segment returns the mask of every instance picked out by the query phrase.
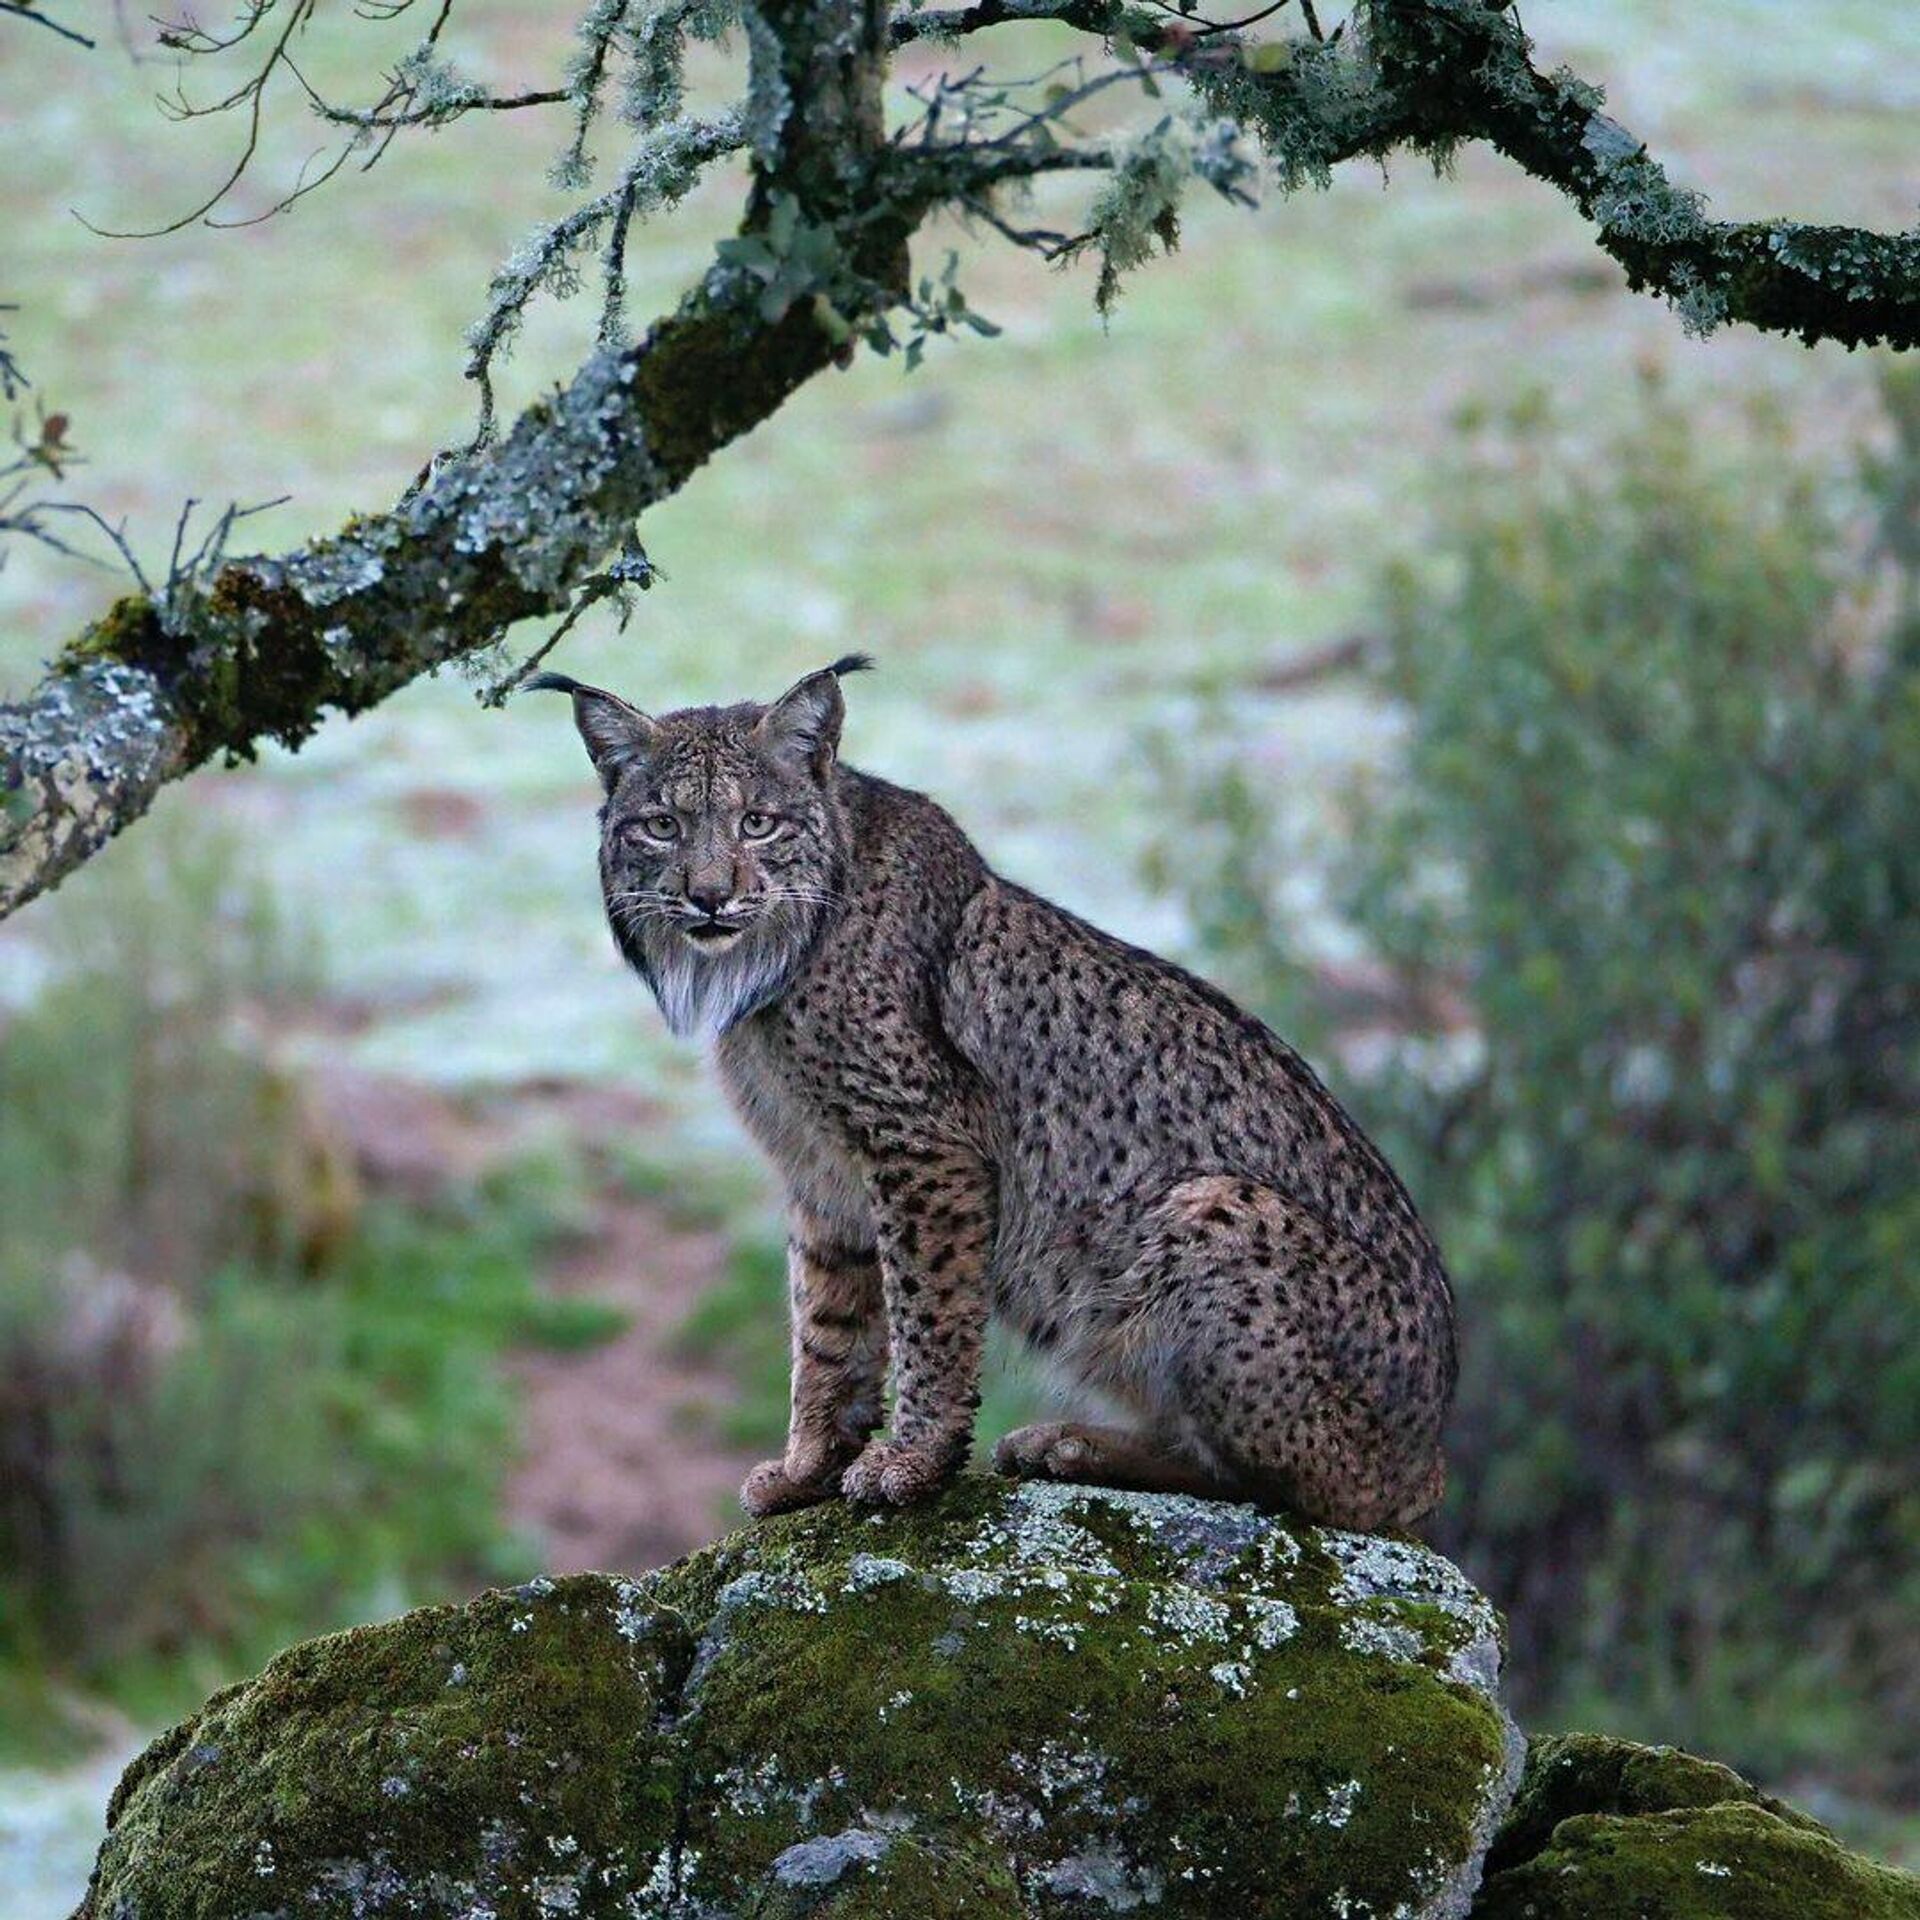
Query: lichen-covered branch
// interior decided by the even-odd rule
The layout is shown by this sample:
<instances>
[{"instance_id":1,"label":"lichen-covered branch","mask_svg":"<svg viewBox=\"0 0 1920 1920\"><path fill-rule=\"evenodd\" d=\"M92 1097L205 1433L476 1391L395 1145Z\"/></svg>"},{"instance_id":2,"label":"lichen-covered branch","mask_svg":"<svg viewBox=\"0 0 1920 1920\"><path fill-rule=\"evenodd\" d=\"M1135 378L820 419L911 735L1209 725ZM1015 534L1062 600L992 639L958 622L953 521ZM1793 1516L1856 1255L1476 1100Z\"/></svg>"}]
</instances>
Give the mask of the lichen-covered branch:
<instances>
[{"instance_id":1,"label":"lichen-covered branch","mask_svg":"<svg viewBox=\"0 0 1920 1920\"><path fill-rule=\"evenodd\" d=\"M163 784L221 755L248 756L263 739L298 745L330 710L359 712L435 666L490 643L516 620L560 610L649 505L676 491L712 454L765 418L841 350L808 301L772 306L758 277L722 260L636 348L598 351L558 396L527 411L501 443L446 462L395 508L296 554L228 561L186 603L165 608L143 594L123 599L62 655L28 699L0 708L0 917L52 886L147 809ZM779 195L817 222L848 217L867 191L880 145L884 18L868 0L761 0L774 31L754 62L758 204ZM909 216L862 224L861 260L903 270ZM841 300L891 301L899 285L873 271L845 278Z\"/></svg>"},{"instance_id":2,"label":"lichen-covered branch","mask_svg":"<svg viewBox=\"0 0 1920 1920\"><path fill-rule=\"evenodd\" d=\"M124 598L67 650L32 696L0 710L0 916L54 884L145 811L162 785L223 754L246 756L264 739L298 745L329 711L360 712L433 667L488 644L516 620L565 608L571 591L617 545L641 509L675 491L709 455L774 411L805 378L829 362L834 347L804 310L767 324L743 288L706 284L630 352L596 355L557 398L530 410L496 448L443 466L414 497L299 553L228 561L175 621L144 595Z\"/></svg>"},{"instance_id":3,"label":"lichen-covered branch","mask_svg":"<svg viewBox=\"0 0 1920 1920\"><path fill-rule=\"evenodd\" d=\"M1177 18L1120 0L974 0L974 4L957 8L922 7L894 17L889 24L890 41L897 47L920 41L947 43L984 28L1022 22L1053 21L1104 37L1123 32L1140 44L1156 50Z\"/></svg>"},{"instance_id":4,"label":"lichen-covered branch","mask_svg":"<svg viewBox=\"0 0 1920 1920\"><path fill-rule=\"evenodd\" d=\"M604 292L600 344L623 345L625 287L624 260L626 234L634 215L674 205L693 185L704 165L745 145L745 133L738 112L708 117L683 116L645 134L635 143L615 185L534 234L493 276L486 311L469 332L466 374L479 388L482 406L475 444L490 442L494 429L493 371L496 360L511 343L537 293L566 294L578 280L577 255L606 231L611 234L603 256Z\"/></svg>"},{"instance_id":5,"label":"lichen-covered branch","mask_svg":"<svg viewBox=\"0 0 1920 1920\"><path fill-rule=\"evenodd\" d=\"M1637 289L1666 295L1696 333L1730 322L1844 345L1920 346L1920 229L1894 234L1777 219L1737 222L1708 219L1701 195L1674 184L1643 143L1604 113L1601 91L1565 71L1544 74L1512 9L1483 0L1368 0L1340 36L1258 43L1120 0L976 0L967 7L906 12L890 24L894 44L954 39L1002 24L1049 19L1156 56L1189 79L1207 108L1260 134L1285 189L1323 180L1343 160L1410 147L1442 161L1466 142L1483 141L1570 197Z\"/></svg>"},{"instance_id":6,"label":"lichen-covered branch","mask_svg":"<svg viewBox=\"0 0 1920 1920\"><path fill-rule=\"evenodd\" d=\"M1380 87L1398 103L1409 139L1433 146L1480 138L1571 198L1595 227L1598 244L1624 266L1635 289L1664 293L1696 332L1728 322L1848 345L1920 346L1920 228L1892 235L1781 219L1734 222L1707 219L1701 195L1674 185L1643 143L1603 112L1601 91L1564 71L1545 76L1532 65L1530 44L1512 13L1470 0L1373 0L1367 42Z\"/></svg>"},{"instance_id":7,"label":"lichen-covered branch","mask_svg":"<svg viewBox=\"0 0 1920 1920\"><path fill-rule=\"evenodd\" d=\"M1410 148L1440 162L1465 141L1484 141L1571 198L1637 286L1666 294L1695 331L1734 321L1815 340L1920 345L1920 236L1778 222L1714 222L1602 108L1598 91L1566 73L1542 74L1512 10L1488 0L1365 0L1330 34L1301 0L1305 37L1259 41L1245 33L1275 10L1221 23L1127 0L990 0L887 17L882 0L589 0L565 88L575 127L555 177L584 185L587 133L616 69L636 141L612 188L541 234L504 270L473 346L479 379L536 293L569 290L584 246L604 244L605 315L599 349L561 394L437 470L394 508L300 553L211 565L191 591L125 598L59 658L37 692L0 712L0 917L56 882L147 807L162 784L213 758L306 738L328 710L363 710L421 673L489 644L518 619L558 611L632 535L634 518L861 339L892 348L891 313L908 308L924 336L963 324L990 333L949 276L913 283L906 243L934 207L958 207L1011 240L1052 257L1097 245L1104 301L1120 273L1174 239L1180 192L1193 180L1240 199L1255 175L1240 136L1256 134L1282 190L1325 181L1338 162ZM678 196L705 162L743 144L754 176L741 226L701 281L637 347L624 346L620 325L627 223ZM1109 63L1070 84L949 76L921 95L922 117L889 135L882 108L888 49L1038 18L1063 22L1102 43ZM686 41L743 26L750 77L737 115L684 117L678 64ZM1005 219L995 194L1039 175L1080 169L1103 176L1081 234L1059 234ZM1093 141L1076 134L1068 115L1092 94L1131 84L1150 97L1174 81L1191 91L1190 108ZM439 0L427 41L384 108L410 124L481 101L430 59L452 0ZM242 39L283 0L249 0ZM284 0L283 35L313 0ZM233 95L257 112L259 87Z\"/></svg>"}]
</instances>

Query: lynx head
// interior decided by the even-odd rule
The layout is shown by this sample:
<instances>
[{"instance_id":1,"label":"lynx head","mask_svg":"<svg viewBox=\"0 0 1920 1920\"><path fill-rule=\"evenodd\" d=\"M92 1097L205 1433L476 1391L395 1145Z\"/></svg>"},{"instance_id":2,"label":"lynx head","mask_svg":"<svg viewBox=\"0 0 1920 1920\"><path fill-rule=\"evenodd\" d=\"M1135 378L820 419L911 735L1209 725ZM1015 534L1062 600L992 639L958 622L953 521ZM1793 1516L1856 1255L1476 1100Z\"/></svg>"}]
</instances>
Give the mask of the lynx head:
<instances>
[{"instance_id":1,"label":"lynx head","mask_svg":"<svg viewBox=\"0 0 1920 1920\"><path fill-rule=\"evenodd\" d=\"M848 827L836 791L836 756L844 708L838 677L871 664L856 654L805 677L773 703L693 708L650 717L611 693L545 672L525 684L570 692L577 726L604 787L600 871L610 926L622 954L650 986L675 1033L717 1032L775 1000L791 981L843 886Z\"/></svg>"}]
</instances>

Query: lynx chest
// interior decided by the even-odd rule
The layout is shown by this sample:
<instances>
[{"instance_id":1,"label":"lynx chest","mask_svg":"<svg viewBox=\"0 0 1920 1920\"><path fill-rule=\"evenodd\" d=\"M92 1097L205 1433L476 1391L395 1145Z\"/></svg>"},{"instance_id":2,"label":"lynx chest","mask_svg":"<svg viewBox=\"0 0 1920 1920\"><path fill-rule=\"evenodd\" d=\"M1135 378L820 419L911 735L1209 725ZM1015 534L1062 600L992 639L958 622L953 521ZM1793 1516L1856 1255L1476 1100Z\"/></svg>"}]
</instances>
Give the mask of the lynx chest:
<instances>
[{"instance_id":1,"label":"lynx chest","mask_svg":"<svg viewBox=\"0 0 1920 1920\"><path fill-rule=\"evenodd\" d=\"M785 1023L774 1015L761 1015L733 1026L716 1041L715 1061L729 1098L751 1135L778 1171L794 1201L848 1228L867 1229L870 1217L861 1167L838 1119L839 1103L819 1067L801 1056Z\"/></svg>"}]
</instances>

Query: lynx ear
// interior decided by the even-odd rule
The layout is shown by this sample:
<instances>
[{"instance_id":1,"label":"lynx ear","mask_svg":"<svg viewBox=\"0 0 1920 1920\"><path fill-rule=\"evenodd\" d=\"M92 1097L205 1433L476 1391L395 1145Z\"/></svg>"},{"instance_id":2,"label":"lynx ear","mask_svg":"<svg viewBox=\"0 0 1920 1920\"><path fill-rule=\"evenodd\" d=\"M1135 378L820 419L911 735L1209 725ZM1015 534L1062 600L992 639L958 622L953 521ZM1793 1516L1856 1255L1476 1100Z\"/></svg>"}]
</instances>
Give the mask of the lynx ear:
<instances>
[{"instance_id":1,"label":"lynx ear","mask_svg":"<svg viewBox=\"0 0 1920 1920\"><path fill-rule=\"evenodd\" d=\"M768 745L812 762L815 772L824 775L836 755L845 711L839 680L841 675L871 668L872 660L864 654L850 654L800 680L768 707L756 724L755 733Z\"/></svg>"},{"instance_id":2,"label":"lynx ear","mask_svg":"<svg viewBox=\"0 0 1920 1920\"><path fill-rule=\"evenodd\" d=\"M659 723L610 692L584 684L557 672L542 672L527 679L517 691L556 690L571 694L576 725L605 790L610 794L627 768L651 749L658 737Z\"/></svg>"}]
</instances>

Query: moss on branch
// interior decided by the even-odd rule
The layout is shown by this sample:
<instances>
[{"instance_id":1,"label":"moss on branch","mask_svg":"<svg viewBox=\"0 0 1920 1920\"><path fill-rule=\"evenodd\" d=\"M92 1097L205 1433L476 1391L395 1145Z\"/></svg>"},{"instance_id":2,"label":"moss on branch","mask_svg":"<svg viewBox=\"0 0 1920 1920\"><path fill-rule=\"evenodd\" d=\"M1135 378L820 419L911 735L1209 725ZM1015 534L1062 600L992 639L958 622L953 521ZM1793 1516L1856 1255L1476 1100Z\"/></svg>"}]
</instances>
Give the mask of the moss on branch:
<instances>
[{"instance_id":1,"label":"moss on branch","mask_svg":"<svg viewBox=\"0 0 1920 1920\"><path fill-rule=\"evenodd\" d=\"M1532 47L1511 8L1484 0L1373 0L1359 7L1343 37L1260 44L1108 0L978 0L971 6L906 13L891 22L892 41L951 40L1002 24L1047 18L1160 57L1191 82L1206 107L1260 134L1284 190L1328 182L1333 165L1409 147L1442 163L1465 142L1483 141L1574 200L1602 248L1625 267L1633 288L1667 296L1696 333L1733 321L1815 342L1920 346L1920 229L1896 235L1777 219L1739 223L1709 220L1701 195L1675 185L1638 139L1603 113L1601 91L1565 71L1543 75L1532 62Z\"/></svg>"},{"instance_id":2,"label":"moss on branch","mask_svg":"<svg viewBox=\"0 0 1920 1920\"><path fill-rule=\"evenodd\" d=\"M1733 321L1814 341L1920 346L1920 232L1888 235L1787 221L1718 222L1602 109L1599 91L1567 73L1541 74L1513 12L1483 0L1363 0L1344 35L1253 48L1237 34L1114 0L992 0L886 18L881 0L743 0L752 73L741 120L688 134L687 162L744 136L756 159L738 254L767 247L782 207L818 260L803 273L783 259L777 288L723 258L633 350L605 343L562 392L525 413L504 441L445 464L396 506L298 554L237 560L155 597L123 600L61 654L37 691L0 711L0 917L48 888L148 807L159 785L221 755L247 757L263 739L297 746L329 711L356 712L533 615L558 611L630 531L635 515L680 487L717 450L758 424L908 293L908 236L939 205L985 211L998 186L1074 167L1114 177L1082 239L1000 230L1044 252L1100 240L1111 265L1145 252L1140 234L1170 234L1184 174L1234 193L1233 126L1257 133L1285 190L1325 181L1338 162L1410 147L1440 162L1462 142L1481 139L1570 197L1636 287L1664 293L1695 332ZM1044 109L999 136L888 140L881 105L887 47L1040 18L1059 20L1182 76L1217 121L1156 145L1079 143ZM733 16L670 0L662 31L676 48L694 22ZM645 97L672 104L666 67Z\"/></svg>"},{"instance_id":3,"label":"moss on branch","mask_svg":"<svg viewBox=\"0 0 1920 1920\"><path fill-rule=\"evenodd\" d=\"M329 712L358 713L422 674L495 641L514 621L561 610L647 507L672 493L715 452L768 416L839 351L806 302L769 315L744 277L714 268L635 349L596 351L564 390L528 409L505 440L440 464L388 514L352 519L338 535L290 555L233 559L208 578L171 581L163 595L125 599L56 658L45 681L22 702L0 708L0 918L53 885L148 808L161 785L215 758L249 758L263 740L297 747ZM770 191L787 191L825 220L851 220L881 128L883 18L873 0L780 0L768 7L779 73L758 75L756 91L781 102L747 215L750 230ZM860 295L885 303L905 281L905 239L915 215L877 222L861 215L854 258Z\"/></svg>"}]
</instances>

